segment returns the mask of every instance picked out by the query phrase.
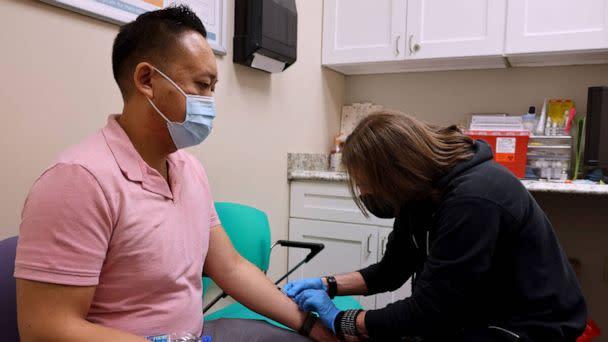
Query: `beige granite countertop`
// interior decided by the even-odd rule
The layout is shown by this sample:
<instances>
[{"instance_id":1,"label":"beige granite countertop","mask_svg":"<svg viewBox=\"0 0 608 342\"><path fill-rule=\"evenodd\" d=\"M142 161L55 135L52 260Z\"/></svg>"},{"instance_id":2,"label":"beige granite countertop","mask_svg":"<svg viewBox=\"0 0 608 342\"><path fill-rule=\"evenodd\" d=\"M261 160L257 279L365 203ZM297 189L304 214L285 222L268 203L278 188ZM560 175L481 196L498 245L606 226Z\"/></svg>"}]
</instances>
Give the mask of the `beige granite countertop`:
<instances>
[{"instance_id":1,"label":"beige granite countertop","mask_svg":"<svg viewBox=\"0 0 608 342\"><path fill-rule=\"evenodd\" d=\"M522 180L522 182L527 189L532 192L557 193L586 194L584 195L608 195L608 185L591 184L575 182L576 183L563 183L529 180ZM307 170L291 170L287 172L289 181L319 181L342 182L348 181L346 173L340 172L325 171L319 170L315 171Z\"/></svg>"},{"instance_id":2,"label":"beige granite countertop","mask_svg":"<svg viewBox=\"0 0 608 342\"><path fill-rule=\"evenodd\" d=\"M346 182L348 177L344 172L323 171L301 170L293 170L288 172L288 180L292 181L296 180L300 180L307 181L305 180L314 181L329 181Z\"/></svg>"},{"instance_id":3,"label":"beige granite countertop","mask_svg":"<svg viewBox=\"0 0 608 342\"><path fill-rule=\"evenodd\" d=\"M532 180L522 180L522 182L527 189L531 192L560 193L584 194L589 195L608 195L608 185L596 184L597 183L577 182L570 183L542 181Z\"/></svg>"},{"instance_id":4,"label":"beige granite countertop","mask_svg":"<svg viewBox=\"0 0 608 342\"><path fill-rule=\"evenodd\" d=\"M313 181L346 182L348 179L346 173L340 172L327 171L328 161L328 155L322 154L298 153L288 153L288 181ZM523 185L531 192L548 193L562 193L573 194L596 195L608 195L608 185L602 185L585 181L577 181L570 183L554 182L531 180L522 180Z\"/></svg>"}]
</instances>

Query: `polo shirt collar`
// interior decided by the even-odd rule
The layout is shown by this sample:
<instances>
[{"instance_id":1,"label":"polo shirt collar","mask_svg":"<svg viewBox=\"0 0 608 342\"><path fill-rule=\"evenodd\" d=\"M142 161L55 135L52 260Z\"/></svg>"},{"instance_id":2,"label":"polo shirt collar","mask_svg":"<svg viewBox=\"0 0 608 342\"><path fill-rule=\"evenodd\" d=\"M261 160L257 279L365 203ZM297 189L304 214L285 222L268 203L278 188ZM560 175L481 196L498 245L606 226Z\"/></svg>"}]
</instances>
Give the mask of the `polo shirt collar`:
<instances>
[{"instance_id":1,"label":"polo shirt collar","mask_svg":"<svg viewBox=\"0 0 608 342\"><path fill-rule=\"evenodd\" d=\"M117 120L120 115L110 115L107 121L107 125L101 130L104 136L107 144L124 176L129 180L133 182L139 182L145 190L158 194L173 200L173 195L167 183L161 175L147 164L136 150L128 136L119 124ZM168 159L169 165L170 179L173 184L175 180L170 178L176 175L175 168L182 164L172 160L173 154L170 154Z\"/></svg>"}]
</instances>

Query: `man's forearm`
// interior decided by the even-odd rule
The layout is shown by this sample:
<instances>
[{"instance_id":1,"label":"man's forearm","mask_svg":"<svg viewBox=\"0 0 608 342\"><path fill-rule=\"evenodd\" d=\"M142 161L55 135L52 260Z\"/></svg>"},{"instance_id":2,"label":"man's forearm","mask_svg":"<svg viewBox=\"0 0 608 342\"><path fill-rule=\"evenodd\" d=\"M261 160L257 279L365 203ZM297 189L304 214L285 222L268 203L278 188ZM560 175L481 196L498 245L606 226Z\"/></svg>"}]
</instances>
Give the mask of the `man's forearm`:
<instances>
[{"instance_id":1,"label":"man's forearm","mask_svg":"<svg viewBox=\"0 0 608 342\"><path fill-rule=\"evenodd\" d=\"M350 273L333 276L336 278L337 286L337 295L341 296L356 295L365 295L367 292L367 287L365 282L362 276L359 272L354 272ZM327 288L327 282L325 276L322 279Z\"/></svg>"},{"instance_id":2,"label":"man's forearm","mask_svg":"<svg viewBox=\"0 0 608 342\"><path fill-rule=\"evenodd\" d=\"M287 297L256 267L245 259L241 259L230 272L222 275L221 280L215 280L222 289L236 300L252 310L277 321L297 331L302 325L305 319L305 314L299 311L297 304Z\"/></svg>"},{"instance_id":3,"label":"man's forearm","mask_svg":"<svg viewBox=\"0 0 608 342\"><path fill-rule=\"evenodd\" d=\"M242 259L234 270L224 279L226 286L222 288L236 300L257 313L261 314L281 323L297 331L301 328L304 323L306 316L304 312L300 311L296 303L286 296L255 266L244 259ZM320 322L316 322L310 334L311 338L317 341L328 341L337 340L333 334L324 327ZM255 289L244 285L244 284L255 284Z\"/></svg>"},{"instance_id":4,"label":"man's forearm","mask_svg":"<svg viewBox=\"0 0 608 342\"><path fill-rule=\"evenodd\" d=\"M222 283L226 282L226 285L218 284L227 293L239 302L254 311L281 323L297 331L301 328L305 320L306 316L305 312L300 311L296 303L286 296L255 266L244 259L242 259L230 274L225 274L222 278ZM311 332L310 337L318 341L338 340L318 321L314 326ZM253 288L244 284L253 284Z\"/></svg>"},{"instance_id":5,"label":"man's forearm","mask_svg":"<svg viewBox=\"0 0 608 342\"><path fill-rule=\"evenodd\" d=\"M237 253L225 232L221 227L211 229L209 249L205 266L205 271L215 282L221 288L239 302L254 311L281 323L297 331L302 327L306 317L305 313L300 311L296 303L289 298L256 267ZM310 335L314 340L330 340L336 337L317 321Z\"/></svg>"}]
</instances>

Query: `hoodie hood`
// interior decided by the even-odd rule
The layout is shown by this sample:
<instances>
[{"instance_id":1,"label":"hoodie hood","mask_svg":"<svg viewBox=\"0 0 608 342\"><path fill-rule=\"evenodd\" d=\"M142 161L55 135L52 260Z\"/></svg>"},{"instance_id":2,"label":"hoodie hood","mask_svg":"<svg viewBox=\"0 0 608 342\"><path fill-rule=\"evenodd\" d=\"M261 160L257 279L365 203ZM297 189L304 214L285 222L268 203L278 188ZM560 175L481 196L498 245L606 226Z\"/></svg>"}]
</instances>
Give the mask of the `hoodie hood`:
<instances>
[{"instance_id":1,"label":"hoodie hood","mask_svg":"<svg viewBox=\"0 0 608 342\"><path fill-rule=\"evenodd\" d=\"M444 176L437 182L437 189L443 189L455 178L461 174L477 166L478 165L493 159L493 155L491 147L488 143L482 140L476 140L474 147L474 154L472 158L468 160L460 162L455 166Z\"/></svg>"}]
</instances>

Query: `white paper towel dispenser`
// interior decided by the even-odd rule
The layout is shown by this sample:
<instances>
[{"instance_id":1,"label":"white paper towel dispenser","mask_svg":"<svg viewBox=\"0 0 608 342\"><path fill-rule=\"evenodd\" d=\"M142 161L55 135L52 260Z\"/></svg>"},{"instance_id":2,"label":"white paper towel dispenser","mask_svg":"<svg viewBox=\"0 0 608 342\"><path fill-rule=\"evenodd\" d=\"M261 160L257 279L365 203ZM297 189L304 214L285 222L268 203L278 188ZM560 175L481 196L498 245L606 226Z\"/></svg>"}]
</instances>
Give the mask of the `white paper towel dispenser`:
<instances>
[{"instance_id":1,"label":"white paper towel dispenser","mask_svg":"<svg viewBox=\"0 0 608 342\"><path fill-rule=\"evenodd\" d=\"M295 0L235 0L235 26L233 62L265 71L271 73L281 72L293 64L297 58L297 13Z\"/></svg>"}]
</instances>

